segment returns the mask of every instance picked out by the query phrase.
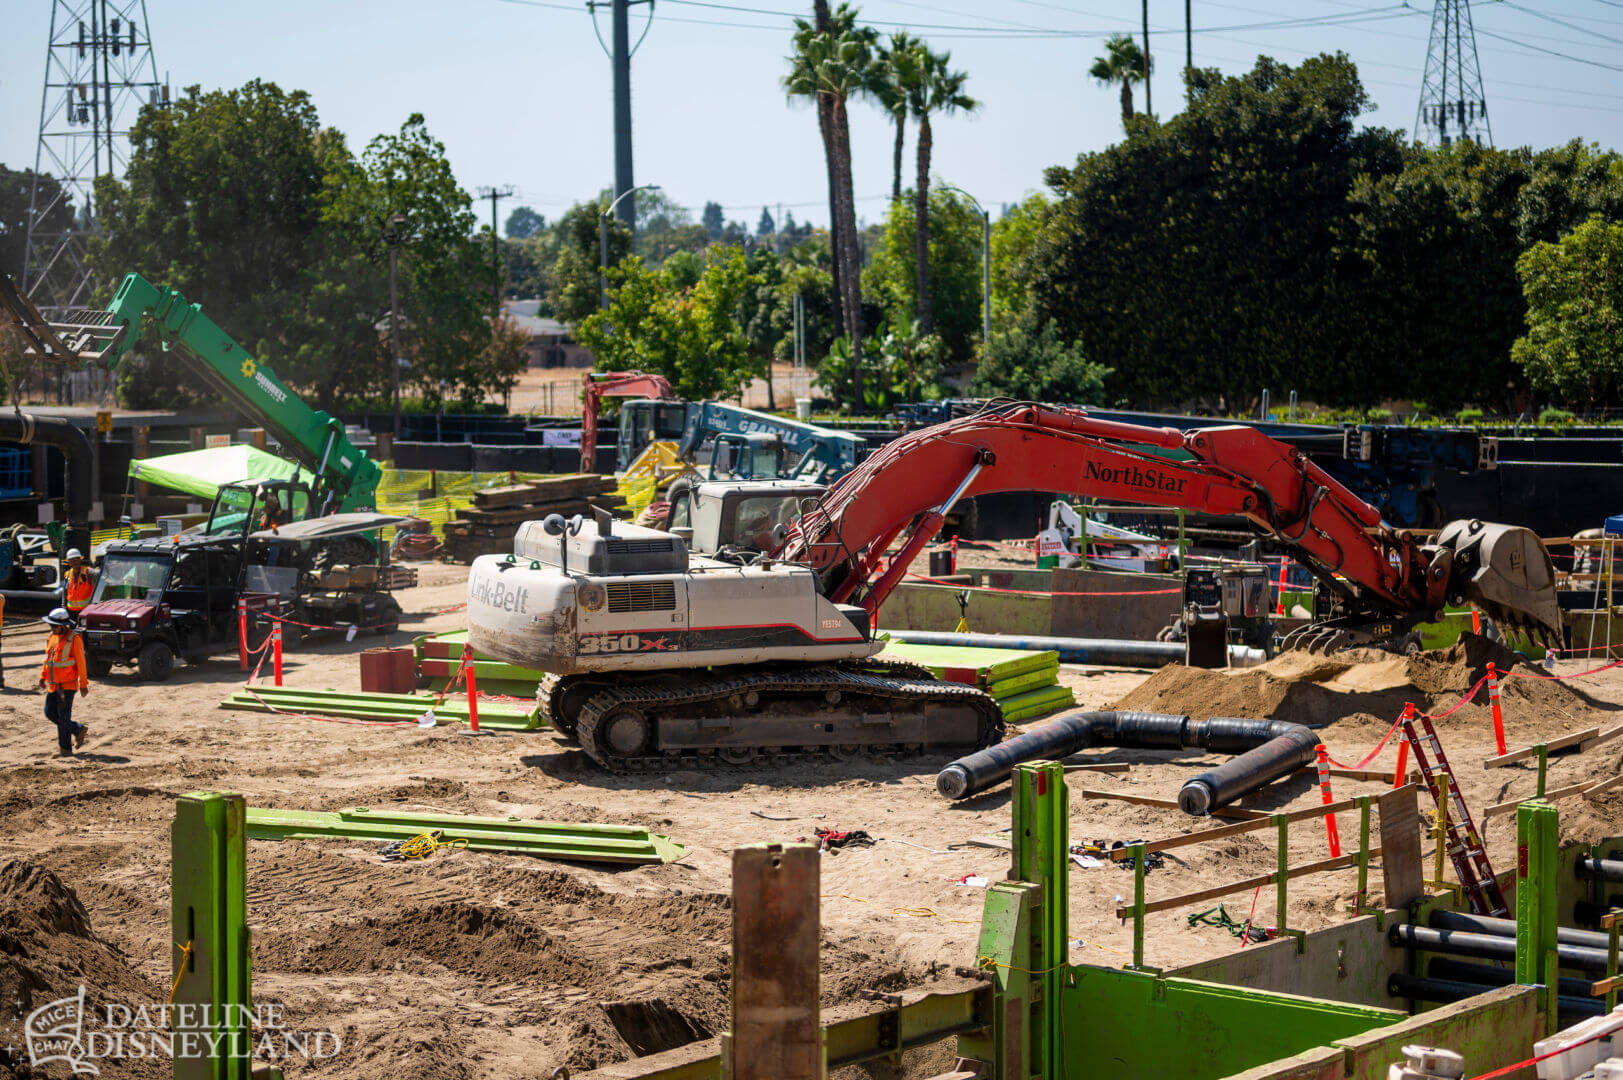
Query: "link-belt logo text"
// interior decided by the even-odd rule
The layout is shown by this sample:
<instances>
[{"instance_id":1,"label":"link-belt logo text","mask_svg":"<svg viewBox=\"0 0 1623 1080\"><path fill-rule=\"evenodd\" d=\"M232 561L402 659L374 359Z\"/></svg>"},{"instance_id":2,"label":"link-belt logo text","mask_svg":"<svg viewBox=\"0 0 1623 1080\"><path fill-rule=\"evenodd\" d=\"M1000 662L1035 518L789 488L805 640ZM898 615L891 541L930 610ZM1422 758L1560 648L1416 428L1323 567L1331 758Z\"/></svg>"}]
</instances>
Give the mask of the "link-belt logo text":
<instances>
[{"instance_id":1,"label":"link-belt logo text","mask_svg":"<svg viewBox=\"0 0 1623 1080\"><path fill-rule=\"evenodd\" d=\"M1166 494L1182 494L1188 478L1169 474L1153 467L1141 467L1136 465L1125 467L1102 466L1090 459L1086 464L1086 478L1107 483L1114 483Z\"/></svg>"},{"instance_id":2,"label":"link-belt logo text","mask_svg":"<svg viewBox=\"0 0 1623 1080\"><path fill-rule=\"evenodd\" d=\"M480 576L473 579L470 585L470 592L473 600L494 609L520 614L527 613L528 588L519 587L510 588L499 579Z\"/></svg>"}]
</instances>

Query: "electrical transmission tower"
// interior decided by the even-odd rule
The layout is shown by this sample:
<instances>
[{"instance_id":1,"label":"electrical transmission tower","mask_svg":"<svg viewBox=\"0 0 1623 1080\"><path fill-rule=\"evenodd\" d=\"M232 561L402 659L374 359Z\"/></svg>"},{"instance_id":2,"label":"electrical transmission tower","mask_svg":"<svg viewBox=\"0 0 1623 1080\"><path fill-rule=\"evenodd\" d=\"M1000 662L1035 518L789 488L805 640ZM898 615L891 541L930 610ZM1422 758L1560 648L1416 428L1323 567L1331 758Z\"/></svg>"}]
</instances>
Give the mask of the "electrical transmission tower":
<instances>
[{"instance_id":1,"label":"electrical transmission tower","mask_svg":"<svg viewBox=\"0 0 1623 1080\"><path fill-rule=\"evenodd\" d=\"M1492 138L1470 10L1469 0L1436 0L1416 123L1416 134L1424 133L1425 142L1447 145L1458 139L1468 139L1492 146Z\"/></svg>"},{"instance_id":2,"label":"electrical transmission tower","mask_svg":"<svg viewBox=\"0 0 1623 1080\"><path fill-rule=\"evenodd\" d=\"M118 175L128 161L128 129L141 105L168 103L168 87L158 79L144 0L53 0L43 88L38 140L28 216L22 283L24 291L43 309L56 310L88 303L93 286L86 261L86 238L97 231L94 185L97 176Z\"/></svg>"}]
</instances>

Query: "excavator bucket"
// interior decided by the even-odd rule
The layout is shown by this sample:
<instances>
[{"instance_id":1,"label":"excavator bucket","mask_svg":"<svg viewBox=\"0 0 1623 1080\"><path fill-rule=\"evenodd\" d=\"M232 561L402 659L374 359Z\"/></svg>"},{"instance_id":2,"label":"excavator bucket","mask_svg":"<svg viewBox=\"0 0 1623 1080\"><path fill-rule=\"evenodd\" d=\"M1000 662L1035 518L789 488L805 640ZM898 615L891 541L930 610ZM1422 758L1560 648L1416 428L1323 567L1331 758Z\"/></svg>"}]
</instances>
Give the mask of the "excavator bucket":
<instances>
[{"instance_id":1,"label":"excavator bucket","mask_svg":"<svg viewBox=\"0 0 1623 1080\"><path fill-rule=\"evenodd\" d=\"M1474 520L1460 520L1447 524L1438 535L1437 546L1452 553L1449 594L1464 597L1496 621L1505 631L1520 630L1558 646L1562 643L1562 628L1551 557L1538 536L1529 529Z\"/></svg>"}]
</instances>

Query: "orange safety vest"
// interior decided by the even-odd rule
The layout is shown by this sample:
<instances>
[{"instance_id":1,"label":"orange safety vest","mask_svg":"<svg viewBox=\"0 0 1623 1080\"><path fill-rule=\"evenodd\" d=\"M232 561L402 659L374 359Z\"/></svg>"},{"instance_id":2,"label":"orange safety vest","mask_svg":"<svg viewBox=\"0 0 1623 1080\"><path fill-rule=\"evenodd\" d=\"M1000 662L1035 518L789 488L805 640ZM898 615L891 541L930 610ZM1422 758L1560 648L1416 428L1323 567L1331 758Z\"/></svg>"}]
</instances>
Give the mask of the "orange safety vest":
<instances>
[{"instance_id":1,"label":"orange safety vest","mask_svg":"<svg viewBox=\"0 0 1623 1080\"><path fill-rule=\"evenodd\" d=\"M71 566L67 569L65 595L66 607L71 611L81 610L89 604L94 588L90 572L87 568L81 567L75 568Z\"/></svg>"},{"instance_id":2,"label":"orange safety vest","mask_svg":"<svg viewBox=\"0 0 1623 1080\"><path fill-rule=\"evenodd\" d=\"M74 690L88 687L87 672L82 641L79 635L70 631L53 631L48 638L46 654L40 677L50 690L63 689Z\"/></svg>"}]
</instances>

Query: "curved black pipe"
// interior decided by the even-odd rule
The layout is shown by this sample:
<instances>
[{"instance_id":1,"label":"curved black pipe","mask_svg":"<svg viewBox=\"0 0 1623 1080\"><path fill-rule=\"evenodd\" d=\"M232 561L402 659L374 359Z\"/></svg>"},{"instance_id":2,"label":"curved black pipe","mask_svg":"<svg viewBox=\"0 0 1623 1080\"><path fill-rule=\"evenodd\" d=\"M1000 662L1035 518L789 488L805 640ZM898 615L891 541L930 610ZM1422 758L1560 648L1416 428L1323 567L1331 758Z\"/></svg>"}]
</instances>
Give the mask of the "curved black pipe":
<instances>
[{"instance_id":1,"label":"curved black pipe","mask_svg":"<svg viewBox=\"0 0 1623 1080\"><path fill-rule=\"evenodd\" d=\"M1394 924L1388 931L1389 940L1393 945L1430 952L1484 959L1515 960L1517 940L1500 935L1436 929L1410 924ZM1579 969L1587 972L1604 973L1608 965L1607 950L1583 946L1557 943L1558 960L1562 966Z\"/></svg>"},{"instance_id":2,"label":"curved black pipe","mask_svg":"<svg viewBox=\"0 0 1623 1080\"><path fill-rule=\"evenodd\" d=\"M88 521L92 491L91 473L93 454L91 443L83 431L67 419L14 412L0 412L0 441L23 444L39 443L57 448L65 458L67 473L65 504L66 519L73 524L83 524Z\"/></svg>"},{"instance_id":3,"label":"curved black pipe","mask_svg":"<svg viewBox=\"0 0 1623 1080\"><path fill-rule=\"evenodd\" d=\"M1220 753L1239 753L1239 757L1187 781L1179 793L1179 805L1188 813L1202 816L1314 760L1319 738L1306 726L1279 721L1216 717L1195 723L1189 716L1129 711L1085 711L1067 714L1012 739L951 762L937 776L937 792L950 799L962 799L986 790L1005 780L1019 763L1063 758L1088 747L1101 746L1151 750L1203 749Z\"/></svg>"}]
</instances>

